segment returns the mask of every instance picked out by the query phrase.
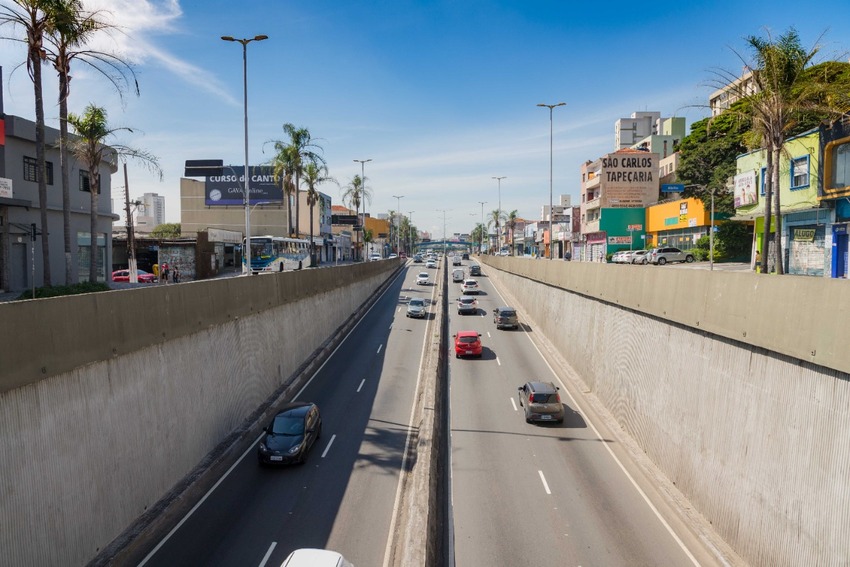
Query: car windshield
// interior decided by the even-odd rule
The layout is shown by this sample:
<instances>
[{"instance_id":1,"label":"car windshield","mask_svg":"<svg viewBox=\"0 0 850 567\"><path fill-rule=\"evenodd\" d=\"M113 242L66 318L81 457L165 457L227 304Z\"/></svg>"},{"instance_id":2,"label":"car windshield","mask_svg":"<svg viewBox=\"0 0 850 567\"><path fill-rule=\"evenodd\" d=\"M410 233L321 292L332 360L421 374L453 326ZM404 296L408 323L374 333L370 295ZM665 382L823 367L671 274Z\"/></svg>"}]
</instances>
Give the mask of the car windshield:
<instances>
[{"instance_id":1,"label":"car windshield","mask_svg":"<svg viewBox=\"0 0 850 567\"><path fill-rule=\"evenodd\" d=\"M270 432L274 434L283 435L299 435L304 433L304 422L303 418L296 416L280 415L275 417Z\"/></svg>"},{"instance_id":2,"label":"car windshield","mask_svg":"<svg viewBox=\"0 0 850 567\"><path fill-rule=\"evenodd\" d=\"M472 298L461 298L460 301L460 303L465 304L472 304L476 301Z\"/></svg>"},{"instance_id":3,"label":"car windshield","mask_svg":"<svg viewBox=\"0 0 850 567\"><path fill-rule=\"evenodd\" d=\"M516 312L509 310L503 310L499 312L499 316L504 317L512 317L516 316Z\"/></svg>"},{"instance_id":4,"label":"car windshield","mask_svg":"<svg viewBox=\"0 0 850 567\"><path fill-rule=\"evenodd\" d=\"M530 401L533 403L557 403L557 394L545 394L537 393L532 395Z\"/></svg>"},{"instance_id":5,"label":"car windshield","mask_svg":"<svg viewBox=\"0 0 850 567\"><path fill-rule=\"evenodd\" d=\"M462 336L459 338L459 342L462 343L466 344L470 344L474 343L478 341L478 337L474 336Z\"/></svg>"},{"instance_id":6,"label":"car windshield","mask_svg":"<svg viewBox=\"0 0 850 567\"><path fill-rule=\"evenodd\" d=\"M423 307L424 305L424 300L420 299L411 299L409 302L409 306L414 307Z\"/></svg>"},{"instance_id":7,"label":"car windshield","mask_svg":"<svg viewBox=\"0 0 850 567\"><path fill-rule=\"evenodd\" d=\"M418 277L423 278L428 278L428 273L426 272L422 272L421 274L420 272Z\"/></svg>"}]
</instances>

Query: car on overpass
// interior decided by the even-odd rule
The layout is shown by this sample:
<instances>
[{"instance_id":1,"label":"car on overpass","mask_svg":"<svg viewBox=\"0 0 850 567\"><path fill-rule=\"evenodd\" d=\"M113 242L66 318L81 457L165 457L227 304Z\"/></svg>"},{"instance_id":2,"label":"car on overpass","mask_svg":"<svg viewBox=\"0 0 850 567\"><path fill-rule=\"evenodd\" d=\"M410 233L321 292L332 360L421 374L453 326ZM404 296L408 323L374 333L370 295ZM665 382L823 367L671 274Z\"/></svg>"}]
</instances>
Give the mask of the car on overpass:
<instances>
[{"instance_id":1,"label":"car on overpass","mask_svg":"<svg viewBox=\"0 0 850 567\"><path fill-rule=\"evenodd\" d=\"M309 402L297 402L288 404L278 413L274 416L268 426L263 429L264 433L259 443L257 456L260 465L279 465L296 463L301 464L305 462L308 453L316 441L321 436L322 420L318 407L314 404Z\"/></svg>"}]
</instances>

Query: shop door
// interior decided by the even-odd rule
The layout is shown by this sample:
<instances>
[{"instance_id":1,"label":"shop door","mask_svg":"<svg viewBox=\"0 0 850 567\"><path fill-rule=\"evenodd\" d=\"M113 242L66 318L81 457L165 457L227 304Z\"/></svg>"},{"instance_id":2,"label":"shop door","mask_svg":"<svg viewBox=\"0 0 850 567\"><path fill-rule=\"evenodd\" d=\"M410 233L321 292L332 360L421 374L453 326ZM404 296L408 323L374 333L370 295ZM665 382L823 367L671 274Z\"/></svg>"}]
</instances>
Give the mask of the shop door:
<instances>
[{"instance_id":1,"label":"shop door","mask_svg":"<svg viewBox=\"0 0 850 567\"><path fill-rule=\"evenodd\" d=\"M26 289L30 287L29 277L30 269L27 262L27 245L24 243L12 243L10 255L10 277L11 289L16 291Z\"/></svg>"},{"instance_id":2,"label":"shop door","mask_svg":"<svg viewBox=\"0 0 850 567\"><path fill-rule=\"evenodd\" d=\"M850 235L846 234L836 234L836 272L833 277L846 279L848 276L848 238Z\"/></svg>"}]
</instances>

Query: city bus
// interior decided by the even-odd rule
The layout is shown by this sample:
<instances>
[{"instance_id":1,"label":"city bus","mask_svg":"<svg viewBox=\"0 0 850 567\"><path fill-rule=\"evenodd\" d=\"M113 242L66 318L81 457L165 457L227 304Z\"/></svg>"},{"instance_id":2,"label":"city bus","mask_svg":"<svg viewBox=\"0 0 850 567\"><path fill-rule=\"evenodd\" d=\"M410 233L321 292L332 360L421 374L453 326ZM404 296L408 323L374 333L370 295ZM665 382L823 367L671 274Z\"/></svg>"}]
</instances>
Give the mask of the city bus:
<instances>
[{"instance_id":1,"label":"city bus","mask_svg":"<svg viewBox=\"0 0 850 567\"><path fill-rule=\"evenodd\" d=\"M309 248L310 244L308 240L273 236L253 236L251 240L250 260L251 260L251 273L278 272L299 269L309 265ZM243 253L242 264L243 275L248 271ZM243 238L243 248L245 243Z\"/></svg>"}]
</instances>

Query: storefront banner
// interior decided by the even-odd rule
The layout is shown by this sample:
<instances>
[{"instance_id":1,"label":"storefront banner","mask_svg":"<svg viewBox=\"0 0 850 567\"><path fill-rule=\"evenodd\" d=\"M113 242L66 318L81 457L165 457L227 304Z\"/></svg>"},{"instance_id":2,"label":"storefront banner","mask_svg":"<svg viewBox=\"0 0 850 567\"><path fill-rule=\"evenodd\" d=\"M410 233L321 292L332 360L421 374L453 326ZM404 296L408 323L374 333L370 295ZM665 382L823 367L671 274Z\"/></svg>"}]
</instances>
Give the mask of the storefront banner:
<instances>
[{"instance_id":1,"label":"storefront banner","mask_svg":"<svg viewBox=\"0 0 850 567\"><path fill-rule=\"evenodd\" d=\"M753 170L736 175L734 179L734 206L737 208L756 204L757 199L756 192L756 172Z\"/></svg>"},{"instance_id":2,"label":"storefront banner","mask_svg":"<svg viewBox=\"0 0 850 567\"><path fill-rule=\"evenodd\" d=\"M244 205L244 166L224 166L222 175L214 176L207 176L205 184L205 206L223 206ZM264 204L279 203L283 201L283 194L280 183L275 183L272 166L250 166L250 204Z\"/></svg>"}]
</instances>

